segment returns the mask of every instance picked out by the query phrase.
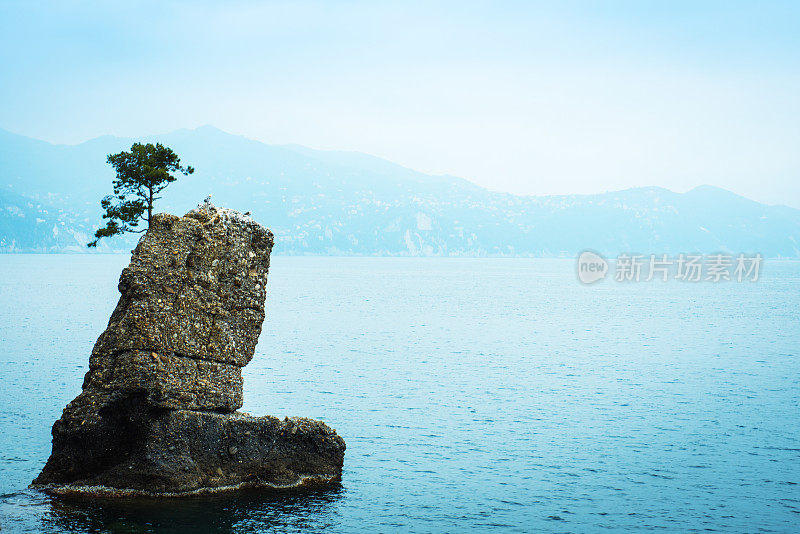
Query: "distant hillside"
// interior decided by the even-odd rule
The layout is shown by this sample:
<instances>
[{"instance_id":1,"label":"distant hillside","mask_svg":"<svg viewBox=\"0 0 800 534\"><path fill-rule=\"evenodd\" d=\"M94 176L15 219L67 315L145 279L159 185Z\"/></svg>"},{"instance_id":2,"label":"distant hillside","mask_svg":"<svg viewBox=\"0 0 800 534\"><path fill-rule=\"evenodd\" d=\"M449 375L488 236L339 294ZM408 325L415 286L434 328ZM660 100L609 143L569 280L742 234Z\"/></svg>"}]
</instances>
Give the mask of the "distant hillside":
<instances>
[{"instance_id":1,"label":"distant hillside","mask_svg":"<svg viewBox=\"0 0 800 534\"><path fill-rule=\"evenodd\" d=\"M303 254L416 255L481 256L486 255L571 256L588 247L613 256L620 252L663 253L696 252L759 252L768 257L800 257L800 210L760 204L719 188L703 186L681 195L655 186L594 195L527 197L488 191L460 178L428 175L361 153L320 151L294 145L270 146L206 126L142 139L167 144L198 171L168 187L157 210L183 214L211 193L215 204L250 212L276 233L276 253ZM85 252L84 244L100 223L99 199L109 192L113 172L105 163L106 154L129 148L135 140L104 136L74 146L54 145L0 130L0 252ZM101 241L100 251L130 250L137 237Z\"/></svg>"},{"instance_id":2,"label":"distant hillside","mask_svg":"<svg viewBox=\"0 0 800 534\"><path fill-rule=\"evenodd\" d=\"M87 241L94 231L86 221L81 219L73 212L62 210L33 199L0 189L0 252L83 252Z\"/></svg>"}]
</instances>

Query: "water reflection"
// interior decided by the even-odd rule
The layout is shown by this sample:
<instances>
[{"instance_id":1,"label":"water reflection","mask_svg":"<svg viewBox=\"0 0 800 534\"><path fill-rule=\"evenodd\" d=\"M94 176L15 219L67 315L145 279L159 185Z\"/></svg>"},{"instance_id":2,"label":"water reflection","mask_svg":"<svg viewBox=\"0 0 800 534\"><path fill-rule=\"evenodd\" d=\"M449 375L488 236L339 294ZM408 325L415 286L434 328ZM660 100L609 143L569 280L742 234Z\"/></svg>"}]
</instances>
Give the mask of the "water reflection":
<instances>
[{"instance_id":1,"label":"water reflection","mask_svg":"<svg viewBox=\"0 0 800 534\"><path fill-rule=\"evenodd\" d=\"M336 526L336 505L343 497L344 491L341 486L331 488L289 492L246 490L216 495L181 498L136 498L118 499L79 497L49 497L49 508L42 516L42 531L49 532L87 533L91 532L140 533L154 532L175 534L206 532L210 533L282 531L315 531Z\"/></svg>"}]
</instances>

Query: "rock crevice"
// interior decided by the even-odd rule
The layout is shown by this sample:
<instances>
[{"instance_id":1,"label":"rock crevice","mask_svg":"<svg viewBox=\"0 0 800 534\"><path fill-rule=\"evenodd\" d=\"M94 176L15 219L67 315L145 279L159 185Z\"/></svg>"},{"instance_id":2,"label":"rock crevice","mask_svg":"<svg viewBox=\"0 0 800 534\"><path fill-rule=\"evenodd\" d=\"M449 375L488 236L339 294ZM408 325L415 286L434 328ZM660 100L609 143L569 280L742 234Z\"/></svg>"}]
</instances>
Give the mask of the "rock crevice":
<instances>
[{"instance_id":1,"label":"rock crevice","mask_svg":"<svg viewBox=\"0 0 800 534\"><path fill-rule=\"evenodd\" d=\"M130 265L122 271L118 287L122 296L92 351L81 394L68 404L53 428L53 449L49 460L32 485L54 491L102 491L177 495L244 486L292 487L340 480L345 442L323 422L300 418L253 417L236 412L243 404L242 368L252 359L265 316L264 305L273 234L249 217L206 203L182 217L163 214L155 215L150 227L134 250Z\"/></svg>"}]
</instances>

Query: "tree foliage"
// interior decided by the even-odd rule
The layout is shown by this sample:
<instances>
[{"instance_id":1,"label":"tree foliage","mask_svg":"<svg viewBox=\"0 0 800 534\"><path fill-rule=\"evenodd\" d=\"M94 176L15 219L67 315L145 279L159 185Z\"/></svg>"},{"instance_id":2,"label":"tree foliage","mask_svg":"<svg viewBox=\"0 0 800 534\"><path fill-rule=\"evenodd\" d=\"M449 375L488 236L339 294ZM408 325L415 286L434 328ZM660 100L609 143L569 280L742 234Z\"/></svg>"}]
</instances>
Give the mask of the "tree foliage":
<instances>
[{"instance_id":1,"label":"tree foliage","mask_svg":"<svg viewBox=\"0 0 800 534\"><path fill-rule=\"evenodd\" d=\"M140 233L146 231L150 224L152 218L154 202L160 198L158 194L177 179L175 173L186 175L193 173L194 169L190 166L181 166L179 157L171 149L160 144L149 144L134 143L129 151L108 155L107 162L115 168L116 176L113 185L113 195L108 195L101 200L101 206L105 211L102 218L107 220L106 226L96 231L94 240L87 245L96 248L99 239L125 233ZM147 227L141 229L140 224L147 222Z\"/></svg>"}]
</instances>

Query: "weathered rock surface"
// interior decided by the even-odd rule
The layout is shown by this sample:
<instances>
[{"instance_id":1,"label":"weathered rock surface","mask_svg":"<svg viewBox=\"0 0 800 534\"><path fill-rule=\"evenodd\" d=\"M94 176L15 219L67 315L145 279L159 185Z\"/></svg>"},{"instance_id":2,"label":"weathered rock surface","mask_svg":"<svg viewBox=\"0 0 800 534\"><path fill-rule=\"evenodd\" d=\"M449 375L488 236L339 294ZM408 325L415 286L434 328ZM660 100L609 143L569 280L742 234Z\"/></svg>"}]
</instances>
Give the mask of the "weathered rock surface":
<instances>
[{"instance_id":1,"label":"weathered rock surface","mask_svg":"<svg viewBox=\"0 0 800 534\"><path fill-rule=\"evenodd\" d=\"M272 234L247 216L206 203L182 217L157 214L121 275L119 285L121 297L105 331L100 336L92 352L82 391L64 410L62 417L53 425L53 454L32 485L58 491L96 491L98 486L110 491L177 494L244 485L289 487L335 481L341 477L345 442L322 422L299 418L253 417L236 412L243 400L241 368L252 359L263 321Z\"/></svg>"}]
</instances>

